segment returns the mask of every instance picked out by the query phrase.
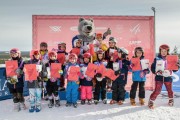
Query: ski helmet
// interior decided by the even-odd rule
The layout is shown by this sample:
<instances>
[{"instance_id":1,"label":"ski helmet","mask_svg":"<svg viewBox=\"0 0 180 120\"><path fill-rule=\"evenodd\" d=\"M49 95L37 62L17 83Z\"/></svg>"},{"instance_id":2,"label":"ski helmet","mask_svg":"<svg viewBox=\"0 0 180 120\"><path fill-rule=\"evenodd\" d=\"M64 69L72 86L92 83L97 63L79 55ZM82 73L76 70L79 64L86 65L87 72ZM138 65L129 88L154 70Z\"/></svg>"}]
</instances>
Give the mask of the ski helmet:
<instances>
[{"instance_id":1,"label":"ski helmet","mask_svg":"<svg viewBox=\"0 0 180 120\"><path fill-rule=\"evenodd\" d=\"M45 42L41 42L40 45L40 47L48 47L48 44Z\"/></svg>"},{"instance_id":2,"label":"ski helmet","mask_svg":"<svg viewBox=\"0 0 180 120\"><path fill-rule=\"evenodd\" d=\"M21 53L19 49L17 48L13 48L10 50L10 54L13 54L18 53L18 57L21 57Z\"/></svg>"}]
</instances>

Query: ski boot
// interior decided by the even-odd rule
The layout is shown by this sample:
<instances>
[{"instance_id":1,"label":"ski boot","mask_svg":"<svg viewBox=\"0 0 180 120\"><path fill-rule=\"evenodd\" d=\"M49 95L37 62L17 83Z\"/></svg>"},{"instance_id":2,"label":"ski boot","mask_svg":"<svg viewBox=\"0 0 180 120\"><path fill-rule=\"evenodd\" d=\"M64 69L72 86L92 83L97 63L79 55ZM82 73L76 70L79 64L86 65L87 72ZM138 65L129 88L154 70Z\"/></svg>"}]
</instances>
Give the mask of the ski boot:
<instances>
[{"instance_id":1,"label":"ski boot","mask_svg":"<svg viewBox=\"0 0 180 120\"><path fill-rule=\"evenodd\" d=\"M103 101L104 104L107 104L107 100L105 98Z\"/></svg>"},{"instance_id":2,"label":"ski boot","mask_svg":"<svg viewBox=\"0 0 180 120\"><path fill-rule=\"evenodd\" d=\"M20 110L20 103L18 102L19 103L14 103L14 110L15 112L19 112Z\"/></svg>"},{"instance_id":3,"label":"ski boot","mask_svg":"<svg viewBox=\"0 0 180 120\"><path fill-rule=\"evenodd\" d=\"M77 103L73 103L73 107L76 108L77 108Z\"/></svg>"},{"instance_id":4,"label":"ski boot","mask_svg":"<svg viewBox=\"0 0 180 120\"><path fill-rule=\"evenodd\" d=\"M21 110L25 110L26 108L26 106L24 102L20 102L20 108Z\"/></svg>"},{"instance_id":5,"label":"ski boot","mask_svg":"<svg viewBox=\"0 0 180 120\"><path fill-rule=\"evenodd\" d=\"M168 104L169 106L173 106L174 104L174 99L172 98L170 98Z\"/></svg>"},{"instance_id":6,"label":"ski boot","mask_svg":"<svg viewBox=\"0 0 180 120\"><path fill-rule=\"evenodd\" d=\"M51 108L54 106L54 100L53 99L49 99L49 102L48 107Z\"/></svg>"},{"instance_id":7,"label":"ski boot","mask_svg":"<svg viewBox=\"0 0 180 120\"><path fill-rule=\"evenodd\" d=\"M121 99L119 102L118 100L118 105L123 105L123 101Z\"/></svg>"},{"instance_id":8,"label":"ski boot","mask_svg":"<svg viewBox=\"0 0 180 120\"><path fill-rule=\"evenodd\" d=\"M55 107L59 107L60 105L60 101L59 100L55 100Z\"/></svg>"},{"instance_id":9,"label":"ski boot","mask_svg":"<svg viewBox=\"0 0 180 120\"><path fill-rule=\"evenodd\" d=\"M136 106L136 104L135 99L130 98L130 102L132 106Z\"/></svg>"},{"instance_id":10,"label":"ski boot","mask_svg":"<svg viewBox=\"0 0 180 120\"><path fill-rule=\"evenodd\" d=\"M41 110L41 105L36 105L36 112L40 112Z\"/></svg>"},{"instance_id":11,"label":"ski boot","mask_svg":"<svg viewBox=\"0 0 180 120\"><path fill-rule=\"evenodd\" d=\"M143 98L139 98L140 105L145 105L145 102Z\"/></svg>"},{"instance_id":12,"label":"ski boot","mask_svg":"<svg viewBox=\"0 0 180 120\"><path fill-rule=\"evenodd\" d=\"M92 104L92 100L88 100L88 105L91 105Z\"/></svg>"},{"instance_id":13,"label":"ski boot","mask_svg":"<svg viewBox=\"0 0 180 120\"><path fill-rule=\"evenodd\" d=\"M81 100L81 104L84 105L85 104L85 100Z\"/></svg>"},{"instance_id":14,"label":"ski boot","mask_svg":"<svg viewBox=\"0 0 180 120\"><path fill-rule=\"evenodd\" d=\"M111 100L110 103L112 105L116 103L116 101L115 100Z\"/></svg>"},{"instance_id":15,"label":"ski boot","mask_svg":"<svg viewBox=\"0 0 180 120\"><path fill-rule=\"evenodd\" d=\"M149 99L148 106L150 109L154 109L154 101L150 100Z\"/></svg>"},{"instance_id":16,"label":"ski boot","mask_svg":"<svg viewBox=\"0 0 180 120\"><path fill-rule=\"evenodd\" d=\"M71 103L67 102L66 104L66 108L67 107L71 106Z\"/></svg>"},{"instance_id":17,"label":"ski boot","mask_svg":"<svg viewBox=\"0 0 180 120\"><path fill-rule=\"evenodd\" d=\"M35 111L35 106L30 106L29 111L31 113Z\"/></svg>"},{"instance_id":18,"label":"ski boot","mask_svg":"<svg viewBox=\"0 0 180 120\"><path fill-rule=\"evenodd\" d=\"M98 103L98 100L94 100L95 105L99 104Z\"/></svg>"}]
</instances>

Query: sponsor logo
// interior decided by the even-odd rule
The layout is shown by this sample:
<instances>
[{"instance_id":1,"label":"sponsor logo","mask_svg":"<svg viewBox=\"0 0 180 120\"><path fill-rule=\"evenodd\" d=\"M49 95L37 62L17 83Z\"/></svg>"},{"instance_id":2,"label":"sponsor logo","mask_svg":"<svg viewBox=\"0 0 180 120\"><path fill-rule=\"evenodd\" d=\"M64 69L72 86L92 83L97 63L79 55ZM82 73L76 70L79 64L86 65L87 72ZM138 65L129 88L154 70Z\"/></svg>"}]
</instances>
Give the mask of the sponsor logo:
<instances>
[{"instance_id":1,"label":"sponsor logo","mask_svg":"<svg viewBox=\"0 0 180 120\"><path fill-rule=\"evenodd\" d=\"M129 43L130 45L135 44L135 45L140 44L141 44L142 41L138 40L133 40L135 41L129 41Z\"/></svg>"},{"instance_id":2,"label":"sponsor logo","mask_svg":"<svg viewBox=\"0 0 180 120\"><path fill-rule=\"evenodd\" d=\"M70 30L73 31L77 31L78 29L78 27L77 26L74 26L70 27Z\"/></svg>"},{"instance_id":3,"label":"sponsor logo","mask_svg":"<svg viewBox=\"0 0 180 120\"><path fill-rule=\"evenodd\" d=\"M135 25L131 30L130 28L130 31L131 33L136 34L139 32L140 32L140 24Z\"/></svg>"},{"instance_id":4,"label":"sponsor logo","mask_svg":"<svg viewBox=\"0 0 180 120\"><path fill-rule=\"evenodd\" d=\"M172 72L172 76L175 78L173 78L173 82L178 82L179 80L179 76L177 74L173 73Z\"/></svg>"},{"instance_id":5,"label":"sponsor logo","mask_svg":"<svg viewBox=\"0 0 180 120\"><path fill-rule=\"evenodd\" d=\"M60 32L61 30L61 26L49 26L50 30L54 32Z\"/></svg>"},{"instance_id":6,"label":"sponsor logo","mask_svg":"<svg viewBox=\"0 0 180 120\"><path fill-rule=\"evenodd\" d=\"M9 92L6 85L7 84L7 80L6 79L3 83L2 79L0 79L0 98L1 96L5 96L9 95Z\"/></svg>"},{"instance_id":7,"label":"sponsor logo","mask_svg":"<svg viewBox=\"0 0 180 120\"><path fill-rule=\"evenodd\" d=\"M107 27L96 27L95 30L107 30Z\"/></svg>"},{"instance_id":8,"label":"sponsor logo","mask_svg":"<svg viewBox=\"0 0 180 120\"><path fill-rule=\"evenodd\" d=\"M6 87L7 81L6 79L3 84L2 79L0 79L0 91L4 91L7 86Z\"/></svg>"}]
</instances>

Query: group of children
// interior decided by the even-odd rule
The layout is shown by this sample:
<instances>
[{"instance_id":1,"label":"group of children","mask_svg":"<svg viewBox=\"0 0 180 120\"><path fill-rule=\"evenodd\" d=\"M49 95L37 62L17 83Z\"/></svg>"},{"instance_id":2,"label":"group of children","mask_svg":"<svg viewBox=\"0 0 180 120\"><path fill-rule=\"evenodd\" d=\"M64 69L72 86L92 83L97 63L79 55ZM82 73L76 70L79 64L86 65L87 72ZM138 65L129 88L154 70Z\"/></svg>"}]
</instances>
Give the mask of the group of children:
<instances>
[{"instance_id":1,"label":"group of children","mask_svg":"<svg viewBox=\"0 0 180 120\"><path fill-rule=\"evenodd\" d=\"M125 100L125 94L126 92L125 87L127 83L128 73L129 71L132 72L132 78L133 82L131 86L130 95L130 102L133 107L137 104L135 100L137 88L139 85L139 101L141 105L145 105L145 87L146 75L150 73L150 68L139 70L133 71L132 67L136 66L132 62L128 57L128 50L124 48L119 48L116 46L117 42L114 37L109 37L109 48L102 42L103 36L100 32L96 36L96 40L93 41L94 49L94 53L89 52L88 47L82 46L82 40L80 39L75 40L74 47L69 54L66 51L66 43L62 42L58 44L58 50L48 51L48 47L47 43L43 42L40 45L40 50L32 50L30 53L30 61L22 61L21 53L18 49L14 48L10 50L11 60L15 60L18 61L18 69L16 70L17 76L17 80L15 80L11 77L7 77L7 85L11 94L13 95L14 108L17 112L22 109L26 109L23 93L24 81L24 71L23 67L27 64L34 64L42 66L42 70L38 71L38 75L37 79L32 81L28 81L29 95L30 106L29 107L29 112L39 112L41 109L41 98L48 97L49 102L47 107L52 108L53 106L58 107L60 106L60 100L58 94L58 90L66 89L66 107L70 106L77 107L78 96L80 91L81 104L83 105L87 102L88 105L91 105L93 99L94 104L98 104L100 98L104 104L108 104L107 103L106 93L109 82L109 80L111 85L111 79L100 72L96 71L94 76L88 76L86 73L89 64L93 64L97 66L103 65L105 68L113 70L115 75L117 76L115 80L112 80L112 84L110 87L112 91L112 99L109 104L116 104L122 105ZM151 94L148 105L151 110L154 106L154 102L157 96L160 94L163 83L164 83L166 87L168 92L169 100L168 104L173 107L174 100L173 102L172 79L172 71L167 70L163 71L155 71L156 67L156 61L160 59L166 61L166 56L169 55L169 45L161 45L159 48L159 54L154 60L151 66L151 70L154 75L155 73L155 91ZM61 63L61 69L59 70L60 78L48 77L48 69L52 69L51 68L52 63ZM143 47L135 47L134 54L133 58L137 58L141 60L145 59ZM73 77L72 78L70 74L78 75L78 78ZM114 56L114 51L118 52L117 53L117 57ZM72 73L72 67L74 71ZM174 63L178 65L178 63Z\"/></svg>"}]
</instances>

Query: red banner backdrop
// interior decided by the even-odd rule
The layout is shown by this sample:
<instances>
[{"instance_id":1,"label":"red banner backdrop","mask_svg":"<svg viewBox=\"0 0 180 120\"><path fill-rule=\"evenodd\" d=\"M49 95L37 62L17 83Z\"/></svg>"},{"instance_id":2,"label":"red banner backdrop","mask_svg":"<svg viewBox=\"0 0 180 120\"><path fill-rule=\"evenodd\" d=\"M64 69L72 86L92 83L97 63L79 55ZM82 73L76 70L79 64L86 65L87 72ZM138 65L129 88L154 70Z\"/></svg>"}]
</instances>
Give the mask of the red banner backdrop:
<instances>
[{"instance_id":1,"label":"red banner backdrop","mask_svg":"<svg viewBox=\"0 0 180 120\"><path fill-rule=\"evenodd\" d=\"M39 49L39 44L43 41L48 43L48 49L50 50L54 48L57 49L57 44L62 41L67 43L67 49L68 53L71 50L72 46L71 42L73 37L78 34L77 25L78 27L79 17L83 17L87 19L89 18L93 18L94 19L94 23L96 27L95 29L96 33L99 32L103 33L108 29L106 28L111 28L112 32L112 34L104 41L108 43L108 39L111 35L112 36L116 38L118 42L117 46L120 47L124 47L129 50L129 58L131 58L133 54L134 50L135 47L140 46L144 48L145 54L146 59L149 59L151 64L155 55L155 51L154 30L154 17L152 16L82 16L74 15L76 16L68 15L33 15L33 39L32 43L33 45L33 49ZM147 76L146 89L153 89L153 87L154 81L152 73ZM128 77L128 80L127 89L129 89L132 82L131 77L131 72Z\"/></svg>"}]
</instances>

